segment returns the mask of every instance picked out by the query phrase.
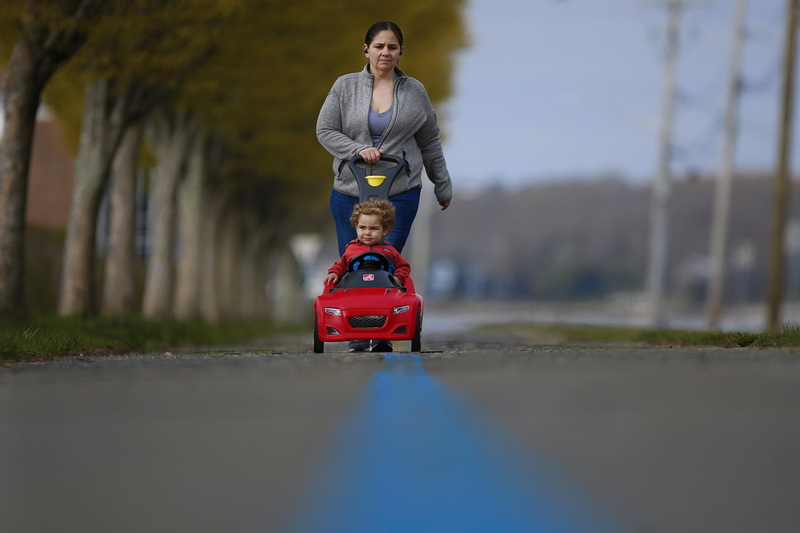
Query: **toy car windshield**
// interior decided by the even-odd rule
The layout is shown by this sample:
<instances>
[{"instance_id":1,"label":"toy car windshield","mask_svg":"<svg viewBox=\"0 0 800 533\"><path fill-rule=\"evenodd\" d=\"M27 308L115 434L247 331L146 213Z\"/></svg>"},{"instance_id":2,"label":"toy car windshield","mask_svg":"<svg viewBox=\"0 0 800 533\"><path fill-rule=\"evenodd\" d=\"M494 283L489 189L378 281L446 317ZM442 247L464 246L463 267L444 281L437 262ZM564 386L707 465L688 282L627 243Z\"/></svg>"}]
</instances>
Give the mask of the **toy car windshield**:
<instances>
[{"instance_id":1,"label":"toy car windshield","mask_svg":"<svg viewBox=\"0 0 800 533\"><path fill-rule=\"evenodd\" d=\"M348 272L333 290L356 288L396 288L405 291L405 288L399 285L396 281L394 277L389 274L390 262L386 256L377 252L366 252L350 260L348 267Z\"/></svg>"}]
</instances>

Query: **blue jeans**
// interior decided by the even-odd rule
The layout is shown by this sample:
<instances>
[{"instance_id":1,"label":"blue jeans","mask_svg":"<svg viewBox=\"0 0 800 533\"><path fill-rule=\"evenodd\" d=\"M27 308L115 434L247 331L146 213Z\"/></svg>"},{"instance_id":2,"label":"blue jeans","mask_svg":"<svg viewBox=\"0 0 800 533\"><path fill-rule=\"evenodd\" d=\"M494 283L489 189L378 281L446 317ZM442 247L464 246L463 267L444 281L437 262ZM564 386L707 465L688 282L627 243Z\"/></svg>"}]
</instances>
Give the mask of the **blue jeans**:
<instances>
[{"instance_id":1,"label":"blue jeans","mask_svg":"<svg viewBox=\"0 0 800 533\"><path fill-rule=\"evenodd\" d=\"M401 254L410 233L412 225L418 211L421 189L416 188L388 198L396 208L396 219L394 228L384 240L393 245ZM351 241L357 238L355 228L351 225L350 220L354 206L358 203L359 198L346 195L332 189L330 200L330 209L333 216L337 235L339 254L343 256L346 245Z\"/></svg>"}]
</instances>

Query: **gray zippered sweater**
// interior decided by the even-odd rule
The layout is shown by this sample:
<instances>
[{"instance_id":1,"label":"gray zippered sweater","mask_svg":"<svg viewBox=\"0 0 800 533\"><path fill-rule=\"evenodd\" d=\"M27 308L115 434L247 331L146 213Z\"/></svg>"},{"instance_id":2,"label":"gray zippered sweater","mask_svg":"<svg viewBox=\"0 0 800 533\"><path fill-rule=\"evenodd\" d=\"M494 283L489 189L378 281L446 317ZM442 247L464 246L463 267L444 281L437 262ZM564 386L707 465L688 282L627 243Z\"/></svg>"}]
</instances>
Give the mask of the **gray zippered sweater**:
<instances>
[{"instance_id":1,"label":"gray zippered sweater","mask_svg":"<svg viewBox=\"0 0 800 533\"><path fill-rule=\"evenodd\" d=\"M428 178L434 185L434 193L438 202L452 200L452 186L442 150L436 116L424 86L417 80L407 76L397 68L391 117L388 125L376 147L388 154L399 155L408 161L407 169L399 173L392 185L389 195L395 195L422 186L421 174L424 165ZM373 146L368 125L368 116L372 97L373 77L366 65L361 72L344 75L337 79L327 96L319 114L316 126L317 138L324 148L333 155L334 189L349 196L359 196L358 186L347 162L360 151Z\"/></svg>"}]
</instances>

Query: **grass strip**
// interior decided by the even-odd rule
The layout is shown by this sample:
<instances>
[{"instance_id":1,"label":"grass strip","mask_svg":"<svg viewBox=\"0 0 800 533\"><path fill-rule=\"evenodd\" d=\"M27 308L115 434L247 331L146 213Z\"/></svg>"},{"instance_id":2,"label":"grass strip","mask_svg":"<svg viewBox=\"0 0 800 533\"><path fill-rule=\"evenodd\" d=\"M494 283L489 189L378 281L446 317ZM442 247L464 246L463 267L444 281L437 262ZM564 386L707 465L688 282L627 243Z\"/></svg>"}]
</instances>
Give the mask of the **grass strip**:
<instances>
[{"instance_id":1,"label":"grass strip","mask_svg":"<svg viewBox=\"0 0 800 533\"><path fill-rule=\"evenodd\" d=\"M210 324L198 321L184 322L169 320L147 320L139 317L117 318L43 317L24 321L0 322L0 360L20 361L53 358L61 356L115 354L149 351L188 346L217 346L232 343L238 343L280 332L279 328L263 322Z\"/></svg>"},{"instance_id":2,"label":"grass strip","mask_svg":"<svg viewBox=\"0 0 800 533\"><path fill-rule=\"evenodd\" d=\"M705 346L728 347L791 347L800 345L800 325L785 324L779 331L758 333L748 332L734 332L700 331L592 326L568 325L542 325L526 323L491 325L480 329L528 341L545 338L561 343L599 344L608 345L632 345L698 347Z\"/></svg>"},{"instance_id":3,"label":"grass strip","mask_svg":"<svg viewBox=\"0 0 800 533\"><path fill-rule=\"evenodd\" d=\"M280 328L265 322L210 324L199 321L147 320L140 317L116 318L41 317L30 320L14 322L0 322L0 360L21 361L52 359L64 356L118 354L164 350L195 346L216 346L240 343L281 333L297 332L297 328ZM787 347L800 346L800 325L785 324L780 331L759 333L745 332L716 332L658 329L569 325L546 325L527 323L513 323L485 326L477 329L536 344L544 339L560 344L576 344L698 347L705 346L728 347Z\"/></svg>"}]
</instances>

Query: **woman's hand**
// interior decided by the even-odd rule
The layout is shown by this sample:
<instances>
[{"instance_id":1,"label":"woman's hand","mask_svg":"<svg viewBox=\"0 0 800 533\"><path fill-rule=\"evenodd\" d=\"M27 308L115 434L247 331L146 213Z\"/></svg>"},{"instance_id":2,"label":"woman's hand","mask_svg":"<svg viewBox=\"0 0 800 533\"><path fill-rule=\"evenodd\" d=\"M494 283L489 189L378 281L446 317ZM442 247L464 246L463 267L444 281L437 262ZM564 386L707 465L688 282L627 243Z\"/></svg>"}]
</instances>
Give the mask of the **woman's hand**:
<instances>
[{"instance_id":1,"label":"woman's hand","mask_svg":"<svg viewBox=\"0 0 800 533\"><path fill-rule=\"evenodd\" d=\"M385 150L380 150L372 147L365 149L358 153L366 163L372 164L376 163L380 160L381 154L383 154Z\"/></svg>"},{"instance_id":2,"label":"woman's hand","mask_svg":"<svg viewBox=\"0 0 800 533\"><path fill-rule=\"evenodd\" d=\"M443 201L439 202L442 211L447 209L452 201L448 200L447 201Z\"/></svg>"}]
</instances>

